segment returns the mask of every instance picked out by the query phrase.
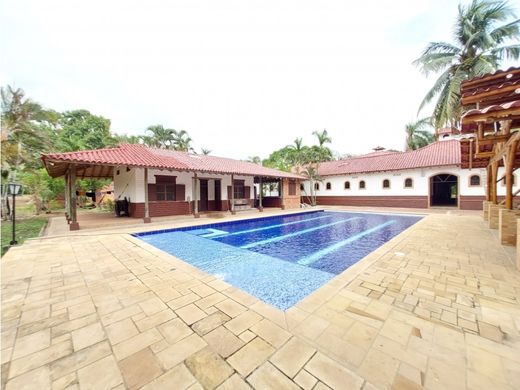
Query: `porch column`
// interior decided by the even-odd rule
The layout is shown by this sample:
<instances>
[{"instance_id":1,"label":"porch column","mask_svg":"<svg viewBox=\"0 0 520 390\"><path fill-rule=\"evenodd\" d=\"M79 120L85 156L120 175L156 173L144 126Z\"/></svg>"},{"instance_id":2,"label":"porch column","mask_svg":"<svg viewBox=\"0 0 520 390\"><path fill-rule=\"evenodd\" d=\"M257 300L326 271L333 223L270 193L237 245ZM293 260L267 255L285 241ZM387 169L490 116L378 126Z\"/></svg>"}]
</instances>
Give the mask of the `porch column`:
<instances>
[{"instance_id":1,"label":"porch column","mask_svg":"<svg viewBox=\"0 0 520 390\"><path fill-rule=\"evenodd\" d=\"M491 181L491 185L490 194L491 198L490 200L493 204L497 204L497 184L498 168L498 164L499 163L495 162L491 164L491 177L492 177Z\"/></svg>"},{"instance_id":2,"label":"porch column","mask_svg":"<svg viewBox=\"0 0 520 390\"><path fill-rule=\"evenodd\" d=\"M281 209L284 210L285 210L286 206L285 205L284 186L283 183L284 183L282 178L280 178L279 183L279 191L281 199Z\"/></svg>"},{"instance_id":3,"label":"porch column","mask_svg":"<svg viewBox=\"0 0 520 390\"><path fill-rule=\"evenodd\" d=\"M148 168L144 168L144 215L143 222L146 223L150 223L151 221L150 215L149 212L149 203L148 182Z\"/></svg>"},{"instance_id":4,"label":"porch column","mask_svg":"<svg viewBox=\"0 0 520 390\"><path fill-rule=\"evenodd\" d=\"M505 208L512 211L513 205L513 173L517 143L517 142L512 143L507 152L506 158L505 171L506 189Z\"/></svg>"},{"instance_id":5,"label":"porch column","mask_svg":"<svg viewBox=\"0 0 520 390\"><path fill-rule=\"evenodd\" d=\"M194 216L195 218L199 218L200 216L198 210L198 182L199 180L197 176L197 173L194 173L193 182L193 191L194 211Z\"/></svg>"},{"instance_id":6,"label":"porch column","mask_svg":"<svg viewBox=\"0 0 520 390\"><path fill-rule=\"evenodd\" d=\"M486 191L486 201L490 202L491 200L492 180L492 172L491 165L488 165L486 169L487 182Z\"/></svg>"},{"instance_id":7,"label":"porch column","mask_svg":"<svg viewBox=\"0 0 520 390\"><path fill-rule=\"evenodd\" d=\"M77 221L77 206L76 183L76 165L72 164L69 169L70 169L69 178L69 182L70 186L69 187L70 195L69 199L70 203L70 223L69 228L71 231L75 230L79 230L79 224Z\"/></svg>"},{"instance_id":8,"label":"porch column","mask_svg":"<svg viewBox=\"0 0 520 390\"><path fill-rule=\"evenodd\" d=\"M263 188L262 177L260 177L259 180L259 211L262 212L263 212L262 196Z\"/></svg>"},{"instance_id":9,"label":"porch column","mask_svg":"<svg viewBox=\"0 0 520 390\"><path fill-rule=\"evenodd\" d=\"M231 214L234 215L236 214L235 210L234 197L234 174L232 174L231 177L231 206L230 204L231 210Z\"/></svg>"},{"instance_id":10,"label":"porch column","mask_svg":"<svg viewBox=\"0 0 520 390\"><path fill-rule=\"evenodd\" d=\"M70 191L69 184L69 172L68 167L67 169L64 176L65 185L64 190L64 198L65 216L67 223L69 222L70 212L69 189Z\"/></svg>"}]
</instances>

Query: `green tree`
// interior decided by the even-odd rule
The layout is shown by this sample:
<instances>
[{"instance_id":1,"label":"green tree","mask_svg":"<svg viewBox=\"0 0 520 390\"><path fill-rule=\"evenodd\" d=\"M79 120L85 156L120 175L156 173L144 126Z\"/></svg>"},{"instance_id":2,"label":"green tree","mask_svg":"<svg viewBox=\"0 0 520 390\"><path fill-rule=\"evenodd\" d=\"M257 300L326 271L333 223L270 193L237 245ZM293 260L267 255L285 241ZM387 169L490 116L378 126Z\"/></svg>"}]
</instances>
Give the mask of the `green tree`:
<instances>
[{"instance_id":1,"label":"green tree","mask_svg":"<svg viewBox=\"0 0 520 390\"><path fill-rule=\"evenodd\" d=\"M423 147L435 141L435 135L431 131L432 128L431 123L431 118L425 118L412 122L405 125L406 138L405 147L406 150L415 150Z\"/></svg>"},{"instance_id":2,"label":"green tree","mask_svg":"<svg viewBox=\"0 0 520 390\"><path fill-rule=\"evenodd\" d=\"M178 151L182 151L187 152L193 151L192 144L191 146L192 140L191 138L190 138L188 133L184 130L176 131L174 129L173 134L173 148Z\"/></svg>"},{"instance_id":3,"label":"green tree","mask_svg":"<svg viewBox=\"0 0 520 390\"><path fill-rule=\"evenodd\" d=\"M205 155L209 155L212 151L210 149L202 148L201 149L201 154Z\"/></svg>"},{"instance_id":4,"label":"green tree","mask_svg":"<svg viewBox=\"0 0 520 390\"><path fill-rule=\"evenodd\" d=\"M0 89L1 97L1 139L2 169L14 169L21 164L30 162L43 151L47 150L50 146L50 141L45 132L43 132L40 126L40 122L48 119L49 114L37 103L25 96L25 92L21 88L15 89L10 86Z\"/></svg>"},{"instance_id":5,"label":"green tree","mask_svg":"<svg viewBox=\"0 0 520 390\"><path fill-rule=\"evenodd\" d=\"M442 42L430 42L420 57L413 62L427 76L432 73L440 75L424 98L419 108L421 111L429 102L436 99L433 115L433 125L437 128L448 126L457 127L462 113L460 105L460 90L461 82L496 70L504 59L518 59L520 53L519 36L519 20L515 18L514 10L507 1L474 0L466 6L460 3L454 30L454 43Z\"/></svg>"},{"instance_id":6,"label":"green tree","mask_svg":"<svg viewBox=\"0 0 520 390\"><path fill-rule=\"evenodd\" d=\"M315 162L329 161L332 160L333 156L332 152L329 147L324 145L329 144L333 141L332 140L328 133L326 129L320 132L315 130L312 134L317 137L318 143L317 147L311 153L311 159Z\"/></svg>"},{"instance_id":7,"label":"green tree","mask_svg":"<svg viewBox=\"0 0 520 390\"><path fill-rule=\"evenodd\" d=\"M175 130L171 129L164 128L161 124L149 126L146 130L146 134L140 138L143 140L144 144L150 147L155 147L163 149L169 149L173 148L175 137Z\"/></svg>"},{"instance_id":8,"label":"green tree","mask_svg":"<svg viewBox=\"0 0 520 390\"><path fill-rule=\"evenodd\" d=\"M246 161L259 165L262 165L262 159L258 156L249 156Z\"/></svg>"},{"instance_id":9,"label":"green tree","mask_svg":"<svg viewBox=\"0 0 520 390\"><path fill-rule=\"evenodd\" d=\"M110 128L110 120L103 117L94 115L86 110L65 111L61 116L59 120L59 129L57 135L57 149L60 151L73 151L85 149L98 149L106 147L115 146L117 142L116 138L111 135Z\"/></svg>"}]
</instances>

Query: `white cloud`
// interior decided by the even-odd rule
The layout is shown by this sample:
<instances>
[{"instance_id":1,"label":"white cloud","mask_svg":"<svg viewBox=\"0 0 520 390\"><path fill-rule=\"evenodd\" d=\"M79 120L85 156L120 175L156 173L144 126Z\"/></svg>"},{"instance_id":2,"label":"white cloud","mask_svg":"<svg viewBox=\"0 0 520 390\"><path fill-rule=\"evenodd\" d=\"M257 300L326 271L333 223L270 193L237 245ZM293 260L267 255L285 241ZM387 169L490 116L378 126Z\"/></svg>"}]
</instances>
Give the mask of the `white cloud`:
<instances>
[{"instance_id":1,"label":"white cloud","mask_svg":"<svg viewBox=\"0 0 520 390\"><path fill-rule=\"evenodd\" d=\"M341 152L362 153L377 145L401 149L403 142L403 125L415 117L418 105L430 84L411 64L429 40L449 38L457 4L451 0L414 0L352 2L344 1L153 1L36 1L4 0L1 7L3 67L2 83L14 83L44 105L60 110L84 108L111 119L114 132L139 134L149 125L159 123L189 132L198 147L211 148L215 154L239 158L255 155L263 156L301 136L310 143L312 130L327 128L333 137L333 149Z\"/></svg>"}]
</instances>

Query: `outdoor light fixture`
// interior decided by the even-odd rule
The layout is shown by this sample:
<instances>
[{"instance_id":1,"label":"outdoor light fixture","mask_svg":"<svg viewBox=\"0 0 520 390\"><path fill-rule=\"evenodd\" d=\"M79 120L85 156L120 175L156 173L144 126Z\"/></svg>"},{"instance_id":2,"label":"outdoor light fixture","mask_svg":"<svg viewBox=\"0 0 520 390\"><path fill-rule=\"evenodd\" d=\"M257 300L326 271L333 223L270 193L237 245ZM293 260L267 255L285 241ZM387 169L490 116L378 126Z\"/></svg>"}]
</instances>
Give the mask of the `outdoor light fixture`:
<instances>
[{"instance_id":1,"label":"outdoor light fixture","mask_svg":"<svg viewBox=\"0 0 520 390\"><path fill-rule=\"evenodd\" d=\"M16 212L16 207L15 203L16 195L18 195L21 191L22 187L20 184L16 183L8 183L7 188L8 186L8 194L12 195L12 240L10 241L10 245L16 245L17 243L15 234Z\"/></svg>"}]
</instances>

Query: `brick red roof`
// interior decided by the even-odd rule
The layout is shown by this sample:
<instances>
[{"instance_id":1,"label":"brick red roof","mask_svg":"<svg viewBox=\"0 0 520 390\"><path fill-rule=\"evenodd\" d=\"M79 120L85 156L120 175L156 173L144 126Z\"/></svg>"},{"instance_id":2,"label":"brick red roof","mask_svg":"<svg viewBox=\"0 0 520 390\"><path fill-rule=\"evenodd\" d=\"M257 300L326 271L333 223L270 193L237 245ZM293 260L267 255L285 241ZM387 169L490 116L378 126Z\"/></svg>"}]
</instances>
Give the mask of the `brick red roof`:
<instances>
[{"instance_id":1,"label":"brick red roof","mask_svg":"<svg viewBox=\"0 0 520 390\"><path fill-rule=\"evenodd\" d=\"M189 171L222 174L234 174L250 176L257 176L291 178L303 178L298 175L269 168L248 162L226 158L182 152L152 148L134 144L122 144L117 147L111 148L41 155L49 174L54 177L62 175L63 167L55 167L64 163L72 163L96 165L142 167L183 171Z\"/></svg>"},{"instance_id":2,"label":"brick red roof","mask_svg":"<svg viewBox=\"0 0 520 390\"><path fill-rule=\"evenodd\" d=\"M320 164L318 172L319 176L328 176L349 174L390 171L408 169L440 166L457 165L461 165L461 159L460 142L457 140L447 140L433 143L417 150L404 152L370 153L366 155L342 160L326 162Z\"/></svg>"}]
</instances>

